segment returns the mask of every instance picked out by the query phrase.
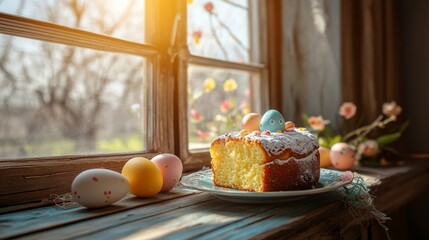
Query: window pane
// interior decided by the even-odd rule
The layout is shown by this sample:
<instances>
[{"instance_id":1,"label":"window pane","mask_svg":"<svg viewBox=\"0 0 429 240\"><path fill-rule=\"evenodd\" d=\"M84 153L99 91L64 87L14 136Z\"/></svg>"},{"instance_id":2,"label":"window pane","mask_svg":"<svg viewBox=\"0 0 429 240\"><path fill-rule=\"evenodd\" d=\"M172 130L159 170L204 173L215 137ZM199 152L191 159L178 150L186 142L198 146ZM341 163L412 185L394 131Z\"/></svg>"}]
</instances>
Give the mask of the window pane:
<instances>
[{"instance_id":1,"label":"window pane","mask_svg":"<svg viewBox=\"0 0 429 240\"><path fill-rule=\"evenodd\" d=\"M147 69L146 65L148 61L141 57L111 53L50 43L10 36L0 34L0 158L48 156L76 154L105 153L128 151L139 151L144 150L146 145L142 136L143 123L142 106L142 85Z\"/></svg>"},{"instance_id":2,"label":"window pane","mask_svg":"<svg viewBox=\"0 0 429 240\"><path fill-rule=\"evenodd\" d=\"M258 74L244 71L205 67L194 65L190 65L188 69L188 125L189 149L203 148L208 147L214 137L225 133L231 130L239 130L242 118L246 113L257 111L257 106L260 106L258 91L261 88L256 84L260 81Z\"/></svg>"},{"instance_id":3,"label":"window pane","mask_svg":"<svg viewBox=\"0 0 429 240\"><path fill-rule=\"evenodd\" d=\"M214 0L210 1L204 0L195 0L193 1L188 1L188 43L189 49L192 54L207 57L236 62L245 63L258 61L254 56L257 51L255 42L252 42L250 28L255 32L257 26L251 26L250 17L258 17L251 14L253 4L257 1L239 0L233 0L229 1L221 0Z\"/></svg>"},{"instance_id":4,"label":"window pane","mask_svg":"<svg viewBox=\"0 0 429 240\"><path fill-rule=\"evenodd\" d=\"M131 41L140 42L144 42L144 9L145 1L137 0L93 0L89 1L81 0L33 0L29 1L23 0L2 0L0 3L0 12L12 14L49 22L65 26L81 29L124 39Z\"/></svg>"}]
</instances>

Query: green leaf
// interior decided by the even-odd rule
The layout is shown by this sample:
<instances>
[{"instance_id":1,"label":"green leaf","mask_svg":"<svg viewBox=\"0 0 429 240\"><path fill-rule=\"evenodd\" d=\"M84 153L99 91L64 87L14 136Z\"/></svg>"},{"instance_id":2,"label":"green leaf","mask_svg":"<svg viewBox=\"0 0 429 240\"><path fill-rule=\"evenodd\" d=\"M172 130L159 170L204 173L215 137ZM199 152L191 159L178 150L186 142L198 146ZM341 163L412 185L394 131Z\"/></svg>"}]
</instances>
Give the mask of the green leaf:
<instances>
[{"instance_id":1,"label":"green leaf","mask_svg":"<svg viewBox=\"0 0 429 240\"><path fill-rule=\"evenodd\" d=\"M302 113L302 118L304 126L305 127L307 128L311 126L309 124L308 121L309 117L306 113Z\"/></svg>"},{"instance_id":2,"label":"green leaf","mask_svg":"<svg viewBox=\"0 0 429 240\"><path fill-rule=\"evenodd\" d=\"M330 147L329 144L328 140L326 138L320 137L318 139L319 145L325 147L329 148Z\"/></svg>"},{"instance_id":3,"label":"green leaf","mask_svg":"<svg viewBox=\"0 0 429 240\"><path fill-rule=\"evenodd\" d=\"M332 145L336 144L337 143L341 142L342 138L340 135L336 135L330 139L329 144L329 148L333 146Z\"/></svg>"},{"instance_id":4,"label":"green leaf","mask_svg":"<svg viewBox=\"0 0 429 240\"><path fill-rule=\"evenodd\" d=\"M377 138L376 140L380 148L382 148L398 139L401 135L401 134L402 133L398 132L396 133L395 133L383 135Z\"/></svg>"},{"instance_id":5,"label":"green leaf","mask_svg":"<svg viewBox=\"0 0 429 240\"><path fill-rule=\"evenodd\" d=\"M399 130L399 133L402 133L406 130L410 123L409 119L408 121L407 121L403 124L401 126Z\"/></svg>"}]
</instances>

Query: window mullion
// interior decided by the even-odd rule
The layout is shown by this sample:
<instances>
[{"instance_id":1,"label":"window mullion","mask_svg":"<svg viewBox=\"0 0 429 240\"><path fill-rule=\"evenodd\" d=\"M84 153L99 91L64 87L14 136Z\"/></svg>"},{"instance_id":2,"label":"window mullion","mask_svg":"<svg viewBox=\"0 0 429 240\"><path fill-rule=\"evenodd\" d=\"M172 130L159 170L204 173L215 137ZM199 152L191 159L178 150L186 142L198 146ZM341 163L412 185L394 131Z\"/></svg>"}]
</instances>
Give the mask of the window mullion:
<instances>
[{"instance_id":1,"label":"window mullion","mask_svg":"<svg viewBox=\"0 0 429 240\"><path fill-rule=\"evenodd\" d=\"M105 51L129 54L148 57L151 56L156 55L158 52L156 48L150 45L136 43L108 36L94 33L78 29L75 29L46 22L21 17L2 13L0 13L0 33L45 41L88 48Z\"/></svg>"},{"instance_id":2,"label":"window mullion","mask_svg":"<svg viewBox=\"0 0 429 240\"><path fill-rule=\"evenodd\" d=\"M203 57L193 55L189 57L189 63L204 66L216 67L228 69L242 70L245 71L252 71L254 72L263 70L265 66L262 64L254 64L256 63L247 64L232 62L230 62L222 60Z\"/></svg>"},{"instance_id":3,"label":"window mullion","mask_svg":"<svg viewBox=\"0 0 429 240\"><path fill-rule=\"evenodd\" d=\"M174 95L175 81L177 81L175 70L174 54L175 50L171 42L171 38L173 31L178 10L178 4L169 0L146 0L146 9L151 9L151 11L147 11L146 18L146 41L155 46L158 51L158 55L154 61L154 70L151 82L152 91L150 106L146 107L152 110L148 115L152 119L148 119L151 136L147 136L153 140L153 150L157 152L167 152L174 153L175 149L174 119L175 103Z\"/></svg>"}]
</instances>

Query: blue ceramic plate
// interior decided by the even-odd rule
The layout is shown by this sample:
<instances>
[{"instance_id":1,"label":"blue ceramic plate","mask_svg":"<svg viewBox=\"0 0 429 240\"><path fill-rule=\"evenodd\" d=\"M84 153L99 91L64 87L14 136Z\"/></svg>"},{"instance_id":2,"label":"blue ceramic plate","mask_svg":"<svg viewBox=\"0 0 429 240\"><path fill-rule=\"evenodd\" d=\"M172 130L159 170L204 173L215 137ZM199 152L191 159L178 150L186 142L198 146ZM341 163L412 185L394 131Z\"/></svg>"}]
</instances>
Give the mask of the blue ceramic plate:
<instances>
[{"instance_id":1,"label":"blue ceramic plate","mask_svg":"<svg viewBox=\"0 0 429 240\"><path fill-rule=\"evenodd\" d=\"M314 188L306 190L285 191L267 192L253 192L243 191L227 188L213 186L212 173L211 169L205 170L199 171L183 177L181 182L184 186L210 193L221 199L235 202L254 203L281 202L292 201L316 194L329 192L337 189L351 182L354 175L350 171L344 172L327 169L320 169L320 178L318 183Z\"/></svg>"}]
</instances>

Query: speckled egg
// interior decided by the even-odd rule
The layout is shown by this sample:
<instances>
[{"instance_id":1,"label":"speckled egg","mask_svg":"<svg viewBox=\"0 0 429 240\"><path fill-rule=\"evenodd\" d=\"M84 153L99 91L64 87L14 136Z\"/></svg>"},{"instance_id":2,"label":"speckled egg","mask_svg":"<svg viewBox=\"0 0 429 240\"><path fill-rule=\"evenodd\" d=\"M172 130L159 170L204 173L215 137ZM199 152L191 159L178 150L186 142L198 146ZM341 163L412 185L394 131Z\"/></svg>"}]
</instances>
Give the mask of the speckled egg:
<instances>
[{"instance_id":1,"label":"speckled egg","mask_svg":"<svg viewBox=\"0 0 429 240\"><path fill-rule=\"evenodd\" d=\"M73 180L71 188L72 194L75 201L84 206L90 208L98 208L110 205L122 199L128 193L130 186L128 180L124 176L117 172L106 169L89 169L78 174Z\"/></svg>"},{"instance_id":2,"label":"speckled egg","mask_svg":"<svg viewBox=\"0 0 429 240\"><path fill-rule=\"evenodd\" d=\"M164 153L166 154L160 154L154 157L151 161L157 165L157 166L161 172L163 179L163 185L161 191L161 192L165 192L169 191L174 188L180 179L183 171L183 167L182 162L176 155L170 154Z\"/></svg>"},{"instance_id":3,"label":"speckled egg","mask_svg":"<svg viewBox=\"0 0 429 240\"><path fill-rule=\"evenodd\" d=\"M245 115L242 120L242 129L244 129L249 133L253 132L254 131L258 131L260 130L259 126L261 121L261 117L259 114L255 113L249 113Z\"/></svg>"},{"instance_id":4,"label":"speckled egg","mask_svg":"<svg viewBox=\"0 0 429 240\"><path fill-rule=\"evenodd\" d=\"M130 184L130 192L135 195L139 197L151 197L159 193L162 187L163 183L163 178L161 173L158 167L153 162L148 159L141 157L134 157L126 162L122 170L122 174L127 178Z\"/></svg>"},{"instance_id":5,"label":"speckled egg","mask_svg":"<svg viewBox=\"0 0 429 240\"><path fill-rule=\"evenodd\" d=\"M283 131L285 127L285 120L281 113L279 111L271 109L264 114L261 119L260 127L260 131L268 130L272 132Z\"/></svg>"},{"instance_id":6,"label":"speckled egg","mask_svg":"<svg viewBox=\"0 0 429 240\"><path fill-rule=\"evenodd\" d=\"M341 142L335 144L331 147L330 154L331 162L333 166L337 169L342 170L350 170L353 166L356 160L355 155L356 155L354 150L352 146L346 143Z\"/></svg>"}]
</instances>

